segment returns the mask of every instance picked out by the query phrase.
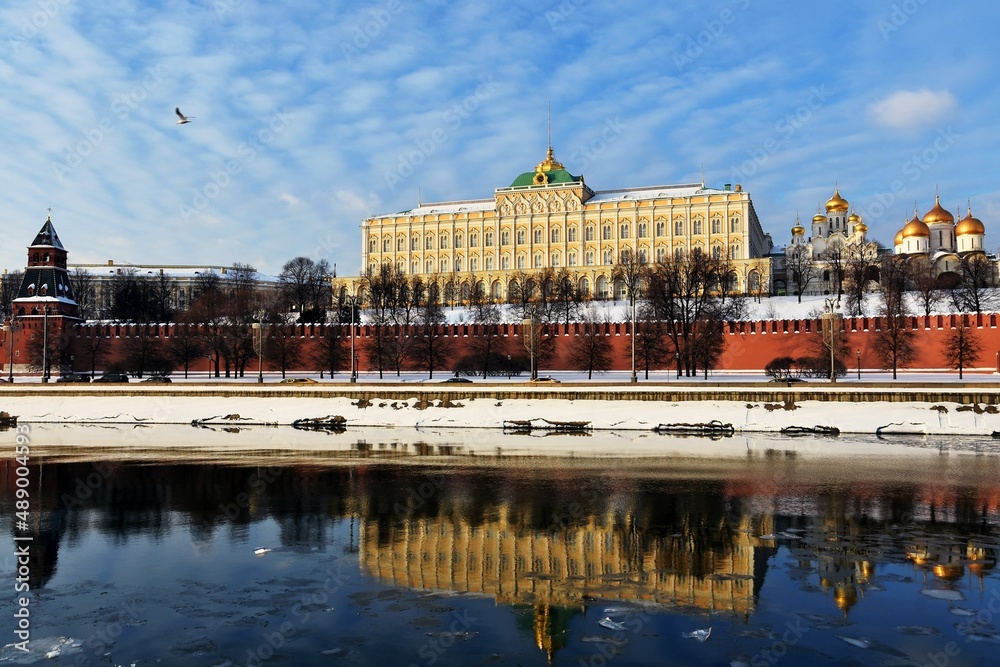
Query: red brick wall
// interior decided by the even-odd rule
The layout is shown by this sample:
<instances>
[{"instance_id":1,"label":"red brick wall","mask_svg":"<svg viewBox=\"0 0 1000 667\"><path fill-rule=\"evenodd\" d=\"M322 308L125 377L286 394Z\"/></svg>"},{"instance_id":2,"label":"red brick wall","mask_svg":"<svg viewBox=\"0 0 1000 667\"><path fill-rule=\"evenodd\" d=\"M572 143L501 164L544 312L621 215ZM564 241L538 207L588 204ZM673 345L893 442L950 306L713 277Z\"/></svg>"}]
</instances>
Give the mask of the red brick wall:
<instances>
[{"instance_id":1,"label":"red brick wall","mask_svg":"<svg viewBox=\"0 0 1000 667\"><path fill-rule=\"evenodd\" d=\"M779 356L805 356L809 350L809 338L817 335L818 320L775 320L726 324L723 350L717 371L761 371L768 361ZM946 370L942 352L948 335L963 315L907 318L917 338L917 355L908 368ZM878 368L878 363L872 351L873 333L878 326L878 318L847 318L842 321L848 348L852 353L844 361L850 370L857 366L854 350L861 350L861 366L866 369ZM1000 344L997 313L964 316L980 337L983 353L975 367L994 371ZM111 324L101 325L87 324L75 328L73 335L76 339L97 335L108 337L111 343L110 352L102 366L109 366L123 357L123 339L135 335L138 325ZM549 332L557 338L555 354L551 362L541 368L541 372L571 369L568 360L580 324L553 325ZM616 370L629 370L631 341L628 322L607 324L606 333L612 340ZM442 334L457 338L455 358L460 357L470 338L480 335L477 325L463 324L442 326ZM504 324L500 327L509 349L504 354L525 355L519 324ZM373 369L364 351L364 341L373 334L369 325L359 325L355 330L360 372ZM303 359L309 359L319 325L297 325L295 332L304 338ZM89 359L80 346L74 346L76 371L89 372ZM173 325L149 325L154 335L165 339L173 334ZM211 366L211 361L200 357L191 369L204 374ZM672 359L664 359L659 368L673 367ZM319 371L306 362L299 371ZM252 361L249 370L256 371L256 363ZM0 363L5 364L8 358L3 354ZM350 336L345 326L343 335ZM341 325L329 325L335 330Z\"/></svg>"}]
</instances>

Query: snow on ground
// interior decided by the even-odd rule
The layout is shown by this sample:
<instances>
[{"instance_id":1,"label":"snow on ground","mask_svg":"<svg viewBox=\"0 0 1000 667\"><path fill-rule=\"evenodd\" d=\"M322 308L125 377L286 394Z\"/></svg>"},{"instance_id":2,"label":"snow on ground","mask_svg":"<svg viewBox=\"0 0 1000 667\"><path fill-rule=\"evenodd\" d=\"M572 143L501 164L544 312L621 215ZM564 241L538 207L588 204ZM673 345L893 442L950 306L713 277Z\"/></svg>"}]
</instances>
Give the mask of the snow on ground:
<instances>
[{"instance_id":1,"label":"snow on ground","mask_svg":"<svg viewBox=\"0 0 1000 667\"><path fill-rule=\"evenodd\" d=\"M742 391L741 400L717 400L719 387L693 385L684 387L695 393L694 400L667 400L609 399L609 395L626 391L650 392L670 390L666 385L583 386L566 384L532 388L507 386L518 391L515 399L501 387L496 387L497 395L471 396L470 391L488 389L477 385L422 385L351 387L365 391L363 398L343 396L344 386L311 384L305 392L286 384L285 395L274 395L275 385L240 385L237 395L220 395L215 387L190 385L180 394L158 395L153 388L131 387L126 394L81 391L72 395L42 389L22 395L0 394L2 409L18 417L20 424L56 423L187 424L194 422L219 428L266 424L287 425L302 419L330 420L343 416L348 429L359 427L435 429L502 429L510 421L586 422L589 428L600 431L651 431L659 425L729 423L736 432L776 433L787 427L839 429L841 433L886 434L988 435L1000 431L1000 414L995 405L963 405L964 387L953 386L954 399L932 404L905 400L906 393L923 390L921 385L869 390L891 392L896 401L840 402L832 394L860 389L841 382L838 388L824 386L834 400L793 400L796 393L818 384L799 387L757 386L770 394L755 400L752 387ZM558 393L595 390L595 399L558 398ZM976 392L1000 395L1000 389L994 385L977 387ZM543 392L537 399L530 396L532 390Z\"/></svg>"}]
</instances>

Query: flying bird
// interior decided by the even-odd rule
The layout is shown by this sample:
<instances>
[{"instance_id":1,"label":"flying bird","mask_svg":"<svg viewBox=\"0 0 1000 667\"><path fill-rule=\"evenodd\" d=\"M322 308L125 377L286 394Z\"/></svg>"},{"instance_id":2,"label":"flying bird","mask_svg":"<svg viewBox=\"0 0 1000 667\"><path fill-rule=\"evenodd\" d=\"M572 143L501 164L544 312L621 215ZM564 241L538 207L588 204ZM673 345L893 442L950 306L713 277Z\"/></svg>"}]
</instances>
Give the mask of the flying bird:
<instances>
[{"instance_id":1,"label":"flying bird","mask_svg":"<svg viewBox=\"0 0 1000 667\"><path fill-rule=\"evenodd\" d=\"M179 119L176 124L185 124L190 122L194 117L188 117L182 114L179 107L175 108L175 112Z\"/></svg>"}]
</instances>

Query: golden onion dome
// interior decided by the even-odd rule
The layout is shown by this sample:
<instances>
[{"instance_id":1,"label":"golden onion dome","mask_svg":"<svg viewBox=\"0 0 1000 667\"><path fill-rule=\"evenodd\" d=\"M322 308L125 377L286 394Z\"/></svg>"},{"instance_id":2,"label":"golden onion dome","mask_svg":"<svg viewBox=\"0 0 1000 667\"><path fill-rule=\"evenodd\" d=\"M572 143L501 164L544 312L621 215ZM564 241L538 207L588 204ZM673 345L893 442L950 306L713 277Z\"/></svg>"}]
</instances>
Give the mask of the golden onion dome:
<instances>
[{"instance_id":1,"label":"golden onion dome","mask_svg":"<svg viewBox=\"0 0 1000 667\"><path fill-rule=\"evenodd\" d=\"M842 212L847 211L850 204L839 195L839 188L835 190L834 196L826 202L825 207L827 212L834 212L832 211Z\"/></svg>"},{"instance_id":2,"label":"golden onion dome","mask_svg":"<svg viewBox=\"0 0 1000 667\"><path fill-rule=\"evenodd\" d=\"M894 238L894 246L898 246L902 245L903 241L903 233L901 229L900 231L898 231Z\"/></svg>"},{"instance_id":3,"label":"golden onion dome","mask_svg":"<svg viewBox=\"0 0 1000 667\"><path fill-rule=\"evenodd\" d=\"M866 234L869 228L862 222L858 222L855 226L855 230L857 233Z\"/></svg>"},{"instance_id":4,"label":"golden onion dome","mask_svg":"<svg viewBox=\"0 0 1000 667\"><path fill-rule=\"evenodd\" d=\"M955 220L953 215L940 205L939 196L936 195L934 207L924 215L923 220L926 224L945 223L953 224Z\"/></svg>"},{"instance_id":5,"label":"golden onion dome","mask_svg":"<svg viewBox=\"0 0 1000 667\"><path fill-rule=\"evenodd\" d=\"M805 229L801 225L798 216L797 216L795 224L792 228L791 232L793 236L801 236L805 234Z\"/></svg>"},{"instance_id":6,"label":"golden onion dome","mask_svg":"<svg viewBox=\"0 0 1000 667\"><path fill-rule=\"evenodd\" d=\"M848 222L853 223L860 223L862 220L861 216L856 213L853 209L848 219Z\"/></svg>"},{"instance_id":7,"label":"golden onion dome","mask_svg":"<svg viewBox=\"0 0 1000 667\"><path fill-rule=\"evenodd\" d=\"M932 570L937 577L943 580L950 581L955 581L962 578L964 574L964 565L957 563L951 563L947 564L937 564L933 566Z\"/></svg>"},{"instance_id":8,"label":"golden onion dome","mask_svg":"<svg viewBox=\"0 0 1000 667\"><path fill-rule=\"evenodd\" d=\"M901 233L903 239L914 237L930 237L930 231L926 223L919 218L915 212L914 217L906 224Z\"/></svg>"},{"instance_id":9,"label":"golden onion dome","mask_svg":"<svg viewBox=\"0 0 1000 667\"><path fill-rule=\"evenodd\" d=\"M817 214L813 217L812 221L815 223L823 223L828 221L825 215L817 211Z\"/></svg>"},{"instance_id":10,"label":"golden onion dome","mask_svg":"<svg viewBox=\"0 0 1000 667\"><path fill-rule=\"evenodd\" d=\"M972 216L970 206L967 216L958 223L955 228L956 236L975 235L981 235L985 234L985 227L981 220Z\"/></svg>"}]
</instances>

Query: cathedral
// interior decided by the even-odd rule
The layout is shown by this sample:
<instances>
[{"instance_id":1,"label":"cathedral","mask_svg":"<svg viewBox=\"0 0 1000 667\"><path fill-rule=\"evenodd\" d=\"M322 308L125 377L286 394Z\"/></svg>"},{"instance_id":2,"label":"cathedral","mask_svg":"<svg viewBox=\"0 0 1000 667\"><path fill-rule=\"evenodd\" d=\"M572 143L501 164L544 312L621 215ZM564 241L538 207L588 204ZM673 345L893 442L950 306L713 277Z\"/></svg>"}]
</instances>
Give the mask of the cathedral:
<instances>
[{"instance_id":1,"label":"cathedral","mask_svg":"<svg viewBox=\"0 0 1000 667\"><path fill-rule=\"evenodd\" d=\"M975 253L985 253L985 227L982 221L972 216L970 203L966 217L956 223L956 217L940 205L940 196L935 196L935 206L920 219L915 208L913 218L906 222L894 237L894 254L906 256L922 255L929 258L933 264L935 276L941 276L956 273L963 257Z\"/></svg>"}]
</instances>

